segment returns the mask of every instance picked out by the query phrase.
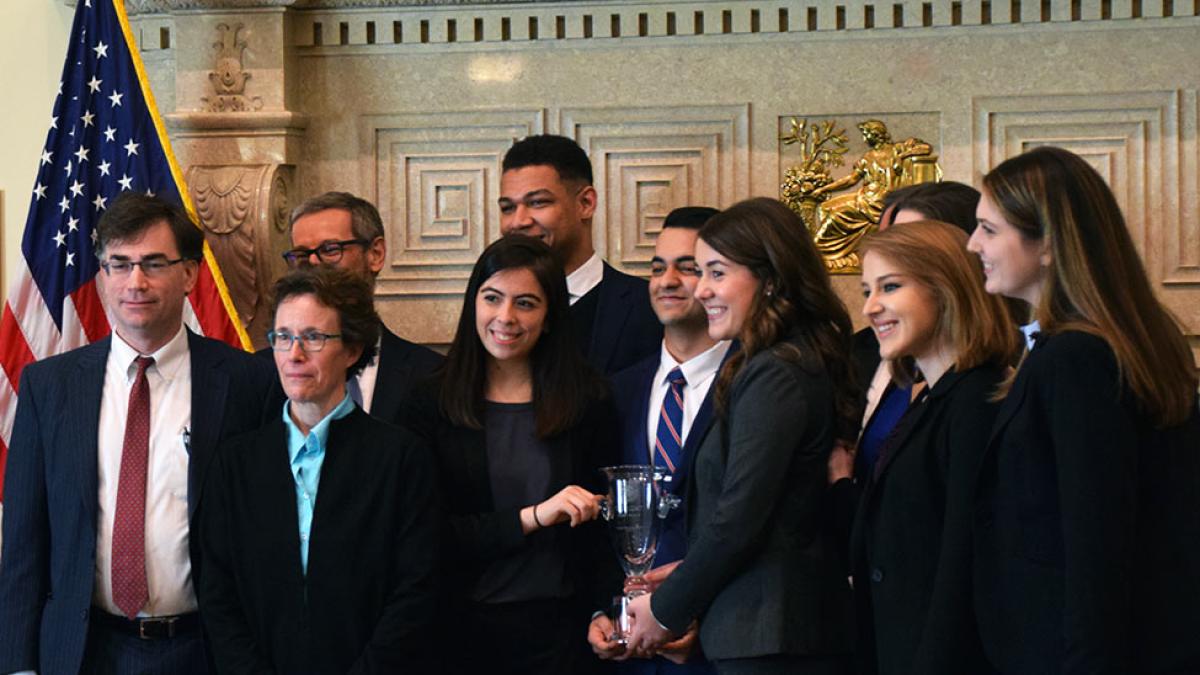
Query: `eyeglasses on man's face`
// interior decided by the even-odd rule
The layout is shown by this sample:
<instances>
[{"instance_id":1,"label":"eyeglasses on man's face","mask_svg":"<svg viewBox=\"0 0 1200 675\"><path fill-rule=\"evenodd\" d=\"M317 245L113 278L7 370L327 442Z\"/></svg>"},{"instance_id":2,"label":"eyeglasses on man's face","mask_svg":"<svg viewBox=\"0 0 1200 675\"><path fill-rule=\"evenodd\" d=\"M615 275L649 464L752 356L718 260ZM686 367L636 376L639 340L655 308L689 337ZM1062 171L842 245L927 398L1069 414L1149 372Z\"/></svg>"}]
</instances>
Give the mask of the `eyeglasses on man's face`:
<instances>
[{"instance_id":1,"label":"eyeglasses on man's face","mask_svg":"<svg viewBox=\"0 0 1200 675\"><path fill-rule=\"evenodd\" d=\"M155 256L136 261L117 258L101 261L98 265L111 277L123 277L129 275L135 267L140 267L143 274L149 277L160 277L171 267L189 259L182 257L175 259L169 259L164 256Z\"/></svg>"},{"instance_id":2,"label":"eyeglasses on man's face","mask_svg":"<svg viewBox=\"0 0 1200 675\"><path fill-rule=\"evenodd\" d=\"M322 351L328 339L338 339L343 337L339 334L331 334L315 331L308 331L295 335L288 332L271 330L267 332L267 339L269 344L274 351L285 352L290 351L295 342L299 341L304 351L309 352Z\"/></svg>"},{"instance_id":3,"label":"eyeglasses on man's face","mask_svg":"<svg viewBox=\"0 0 1200 675\"><path fill-rule=\"evenodd\" d=\"M312 255L316 254L320 262L326 264L335 264L342 258L345 247L352 245L359 245L365 248L371 243L367 240L354 238L340 241L325 241L315 248L298 247L285 252L282 255L289 267L296 268L309 263Z\"/></svg>"}]
</instances>

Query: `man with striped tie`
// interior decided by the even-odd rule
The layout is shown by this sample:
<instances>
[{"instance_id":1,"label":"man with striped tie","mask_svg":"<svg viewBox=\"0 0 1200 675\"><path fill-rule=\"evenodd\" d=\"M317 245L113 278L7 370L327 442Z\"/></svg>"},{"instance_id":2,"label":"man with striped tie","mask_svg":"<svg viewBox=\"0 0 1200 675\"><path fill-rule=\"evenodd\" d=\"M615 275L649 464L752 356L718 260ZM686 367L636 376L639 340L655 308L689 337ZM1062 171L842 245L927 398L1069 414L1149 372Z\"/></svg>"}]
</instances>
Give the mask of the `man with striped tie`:
<instances>
[{"instance_id":1,"label":"man with striped tie","mask_svg":"<svg viewBox=\"0 0 1200 675\"><path fill-rule=\"evenodd\" d=\"M670 212L656 241L649 286L650 303L665 332L660 352L614 375L611 380L623 435L623 462L630 464L653 464L672 477L667 488L682 497L692 456L709 427L712 414L712 386L732 344L727 341L716 341L708 336L706 312L693 294L701 273L693 256L699 229L717 210L706 207L681 207ZM667 644L651 659L631 658L620 665L621 672L630 674L687 673L695 675L713 672L696 649L694 630L674 643ZM672 512L664 523L649 580L661 579L687 551L686 516L682 508ZM624 648L608 640L613 628L607 616L598 615L591 624L588 637L594 651L603 658L621 657Z\"/></svg>"}]
</instances>

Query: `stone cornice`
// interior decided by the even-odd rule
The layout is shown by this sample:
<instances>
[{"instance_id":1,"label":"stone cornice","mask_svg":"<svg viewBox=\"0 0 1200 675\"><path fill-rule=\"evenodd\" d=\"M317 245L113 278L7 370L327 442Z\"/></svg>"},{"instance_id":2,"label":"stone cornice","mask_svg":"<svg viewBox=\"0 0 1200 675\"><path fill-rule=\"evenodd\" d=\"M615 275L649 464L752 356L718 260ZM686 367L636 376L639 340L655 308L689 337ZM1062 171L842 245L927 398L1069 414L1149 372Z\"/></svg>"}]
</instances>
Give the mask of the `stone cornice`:
<instances>
[{"instance_id":1,"label":"stone cornice","mask_svg":"<svg viewBox=\"0 0 1200 675\"><path fill-rule=\"evenodd\" d=\"M235 10L266 8L292 7L300 9L330 9L384 7L457 6L480 6L550 2L563 2L564 0L126 0L125 5L129 15L155 14L170 13L174 11ZM76 0L67 0L67 5L74 5ZM580 0L565 0L572 2Z\"/></svg>"}]
</instances>

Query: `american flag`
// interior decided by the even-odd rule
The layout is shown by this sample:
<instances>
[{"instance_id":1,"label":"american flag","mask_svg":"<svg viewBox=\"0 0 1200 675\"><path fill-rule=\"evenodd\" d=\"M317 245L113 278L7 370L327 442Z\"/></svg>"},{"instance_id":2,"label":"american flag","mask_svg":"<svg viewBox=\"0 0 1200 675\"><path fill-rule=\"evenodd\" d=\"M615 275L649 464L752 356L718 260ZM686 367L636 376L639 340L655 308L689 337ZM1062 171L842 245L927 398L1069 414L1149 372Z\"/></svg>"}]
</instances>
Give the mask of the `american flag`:
<instances>
[{"instance_id":1,"label":"american flag","mask_svg":"<svg viewBox=\"0 0 1200 675\"><path fill-rule=\"evenodd\" d=\"M96 288L95 225L105 208L123 191L138 190L184 205L194 221L196 217L153 98L121 0L81 0L77 6L65 63L35 181L14 282L0 318L0 496L2 500L3 470L14 421L20 373L28 363L90 343L109 334L110 328ZM185 307L185 321L197 332L249 350L251 344L235 312L208 244L198 282Z\"/></svg>"}]
</instances>

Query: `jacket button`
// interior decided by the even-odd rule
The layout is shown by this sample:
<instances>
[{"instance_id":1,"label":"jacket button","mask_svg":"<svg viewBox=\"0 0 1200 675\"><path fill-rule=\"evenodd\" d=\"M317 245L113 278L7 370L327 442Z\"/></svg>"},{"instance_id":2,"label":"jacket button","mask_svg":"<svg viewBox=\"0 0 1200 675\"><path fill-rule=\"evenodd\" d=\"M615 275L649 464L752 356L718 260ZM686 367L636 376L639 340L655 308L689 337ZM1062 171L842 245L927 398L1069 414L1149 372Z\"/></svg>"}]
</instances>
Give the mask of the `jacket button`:
<instances>
[{"instance_id":1,"label":"jacket button","mask_svg":"<svg viewBox=\"0 0 1200 675\"><path fill-rule=\"evenodd\" d=\"M81 617L84 621L88 620L89 614L89 609L85 609L81 611Z\"/></svg>"},{"instance_id":2,"label":"jacket button","mask_svg":"<svg viewBox=\"0 0 1200 675\"><path fill-rule=\"evenodd\" d=\"M881 582L884 578L884 574L882 570L878 568L874 568L871 573L871 580L877 583Z\"/></svg>"}]
</instances>

